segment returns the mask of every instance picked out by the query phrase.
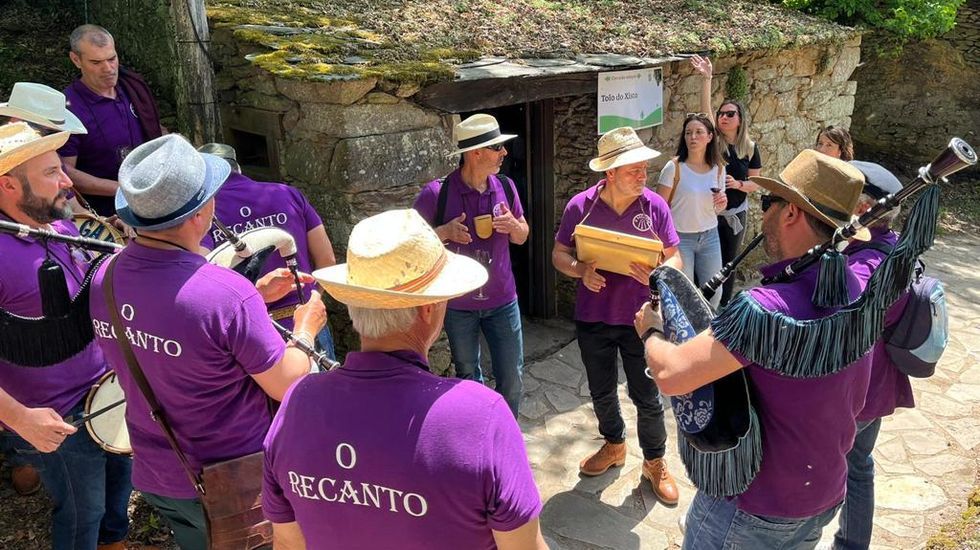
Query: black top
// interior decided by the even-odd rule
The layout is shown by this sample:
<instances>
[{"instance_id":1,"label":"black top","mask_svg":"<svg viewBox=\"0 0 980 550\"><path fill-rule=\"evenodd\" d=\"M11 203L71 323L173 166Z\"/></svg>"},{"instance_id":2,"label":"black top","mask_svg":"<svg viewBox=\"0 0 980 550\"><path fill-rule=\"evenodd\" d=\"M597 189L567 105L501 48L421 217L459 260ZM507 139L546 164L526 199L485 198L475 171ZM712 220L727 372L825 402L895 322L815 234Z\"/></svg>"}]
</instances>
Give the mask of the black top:
<instances>
[{"instance_id":1,"label":"black top","mask_svg":"<svg viewBox=\"0 0 980 550\"><path fill-rule=\"evenodd\" d=\"M752 157L738 158L734 145L728 144L724 157L727 162L726 169L727 174L740 181L744 181L748 179L748 173L749 169L761 169L762 165L758 146L757 143L753 145L753 152ZM734 189L727 189L726 194L728 201L727 209L731 209L739 206L745 201L746 193L742 191Z\"/></svg>"}]
</instances>

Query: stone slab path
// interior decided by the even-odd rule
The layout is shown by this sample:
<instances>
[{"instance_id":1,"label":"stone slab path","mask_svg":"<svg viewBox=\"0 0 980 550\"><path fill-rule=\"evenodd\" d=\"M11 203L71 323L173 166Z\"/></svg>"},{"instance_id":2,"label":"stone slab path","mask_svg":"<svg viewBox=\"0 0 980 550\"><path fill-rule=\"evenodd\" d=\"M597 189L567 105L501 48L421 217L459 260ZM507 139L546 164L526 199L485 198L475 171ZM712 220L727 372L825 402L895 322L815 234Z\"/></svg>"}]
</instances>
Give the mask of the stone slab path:
<instances>
[{"instance_id":1,"label":"stone slab path","mask_svg":"<svg viewBox=\"0 0 980 550\"><path fill-rule=\"evenodd\" d=\"M601 445L578 348L569 323L527 323L528 357L539 357L526 365L526 395L519 420L525 436L530 460L545 504L541 519L546 538L553 550L615 549L620 550L678 548L682 540L677 519L685 512L695 491L687 480L673 441L668 441L668 465L682 488L679 505L665 508L639 476L642 457L635 439L635 410L628 399L622 372L619 391L630 444L626 465L595 478L579 477L578 462ZM930 273L944 280L949 305L951 340L934 377L912 381L918 409L901 411L884 420L875 455L877 471L877 502L873 549L920 549L941 523L959 515L976 480L980 450L980 278L977 271L980 254L980 237L958 235L944 237L924 256ZM668 406L666 416L668 434L676 433L676 424ZM837 520L824 530L824 541L831 540Z\"/></svg>"}]
</instances>

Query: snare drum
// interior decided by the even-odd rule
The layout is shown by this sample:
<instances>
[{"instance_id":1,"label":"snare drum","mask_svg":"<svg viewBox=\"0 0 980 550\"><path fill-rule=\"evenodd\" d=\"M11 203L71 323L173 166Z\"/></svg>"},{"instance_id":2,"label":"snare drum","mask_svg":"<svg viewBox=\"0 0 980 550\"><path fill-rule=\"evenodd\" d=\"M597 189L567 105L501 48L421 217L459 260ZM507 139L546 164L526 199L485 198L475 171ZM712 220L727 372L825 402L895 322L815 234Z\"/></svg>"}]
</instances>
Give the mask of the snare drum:
<instances>
[{"instance_id":1,"label":"snare drum","mask_svg":"<svg viewBox=\"0 0 980 550\"><path fill-rule=\"evenodd\" d=\"M73 216L73 220L81 236L113 243L125 246L126 242L121 232L103 219L97 217L86 213L80 213Z\"/></svg>"},{"instance_id":2,"label":"snare drum","mask_svg":"<svg viewBox=\"0 0 980 550\"><path fill-rule=\"evenodd\" d=\"M93 440L103 449L108 452L121 455L132 455L132 449L125 419L126 404L124 403L86 422L85 426ZM118 382L115 372L110 371L104 375L89 392L85 404L84 411L85 417L125 398L123 391Z\"/></svg>"}]
</instances>

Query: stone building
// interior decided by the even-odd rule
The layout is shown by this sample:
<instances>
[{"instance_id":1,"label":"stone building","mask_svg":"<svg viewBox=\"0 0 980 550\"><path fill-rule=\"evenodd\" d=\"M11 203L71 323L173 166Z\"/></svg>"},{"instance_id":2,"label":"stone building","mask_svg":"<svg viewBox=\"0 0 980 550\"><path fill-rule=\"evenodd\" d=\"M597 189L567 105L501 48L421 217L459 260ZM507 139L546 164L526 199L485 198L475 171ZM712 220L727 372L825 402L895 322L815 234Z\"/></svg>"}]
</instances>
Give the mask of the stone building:
<instances>
[{"instance_id":1,"label":"stone building","mask_svg":"<svg viewBox=\"0 0 980 550\"><path fill-rule=\"evenodd\" d=\"M503 43L494 45L490 39L467 42L473 48L406 45L405 35L390 36L402 18L433 16L416 2L406 2L401 12L385 11L368 25L335 19L304 9L289 14L252 9L253 2L229 0L209 4L210 52L216 71L216 91L226 140L236 147L245 172L301 187L323 217L341 259L350 229L360 219L386 209L410 206L422 183L452 171L456 159L449 159L452 126L461 118L478 111L496 115L505 132L516 134L505 170L517 183L532 231L527 244L512 251L523 313L536 317L572 316L572 283L551 268L550 254L557 223L569 197L601 178L586 167L597 146L597 78L603 72L651 67L663 68L663 124L638 132L647 143L665 154L651 164L651 183L675 151L685 113L699 110L700 77L694 73L683 51L715 50L714 105L730 95L743 98L751 115L752 135L761 146L765 174L773 175L802 149L813 145L817 128L829 124L849 125L857 85L849 79L858 63L861 37L857 32L769 4L740 3L741 12L675 0L680 19L660 21L665 31L631 19L614 28L603 24L598 42L571 43L547 36L543 42L558 43L561 53L536 51L533 34L508 43L511 34L480 30ZM597 13L563 12L551 25L585 25L599 17L607 2L579 8ZM457 22L433 19L434 36L471 23L464 13ZM532 19L547 7L523 7ZM741 29L728 36L725 21ZM334 304L334 324L344 313ZM116 21L127 21L126 14L115 11ZM393 44L409 51L392 55ZM616 53L590 54L590 47ZM558 32L548 27L537 27L542 34ZM447 1L433 0L432 11ZM521 24L509 17L501 25Z\"/></svg>"}]
</instances>

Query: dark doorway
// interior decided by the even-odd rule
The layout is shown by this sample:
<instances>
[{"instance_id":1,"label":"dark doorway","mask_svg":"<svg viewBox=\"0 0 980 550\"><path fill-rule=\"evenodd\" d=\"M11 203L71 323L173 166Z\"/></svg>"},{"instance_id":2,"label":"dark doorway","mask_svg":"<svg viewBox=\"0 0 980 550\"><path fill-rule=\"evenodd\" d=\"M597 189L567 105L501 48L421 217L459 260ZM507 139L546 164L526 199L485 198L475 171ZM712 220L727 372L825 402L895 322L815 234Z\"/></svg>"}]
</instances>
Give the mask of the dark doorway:
<instances>
[{"instance_id":1,"label":"dark doorway","mask_svg":"<svg viewBox=\"0 0 980 550\"><path fill-rule=\"evenodd\" d=\"M513 179L530 227L530 237L523 246L511 245L511 257L521 311L529 317L550 318L556 315L555 284L556 276L550 260L555 228L554 207L553 152L553 112L551 99L478 111L494 116L499 122L502 132L519 136L507 144L508 154L500 171ZM475 112L459 113L463 119Z\"/></svg>"}]
</instances>

